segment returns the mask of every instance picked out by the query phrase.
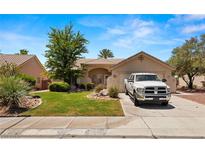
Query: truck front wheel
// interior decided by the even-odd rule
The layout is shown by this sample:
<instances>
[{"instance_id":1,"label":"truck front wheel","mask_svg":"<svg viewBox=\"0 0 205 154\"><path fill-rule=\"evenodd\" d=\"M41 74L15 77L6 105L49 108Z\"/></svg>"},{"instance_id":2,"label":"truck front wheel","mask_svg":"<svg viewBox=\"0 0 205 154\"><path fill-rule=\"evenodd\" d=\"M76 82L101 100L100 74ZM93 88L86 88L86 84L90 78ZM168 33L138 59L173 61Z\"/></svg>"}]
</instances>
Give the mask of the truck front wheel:
<instances>
[{"instance_id":1,"label":"truck front wheel","mask_svg":"<svg viewBox=\"0 0 205 154\"><path fill-rule=\"evenodd\" d=\"M129 94L127 88L125 86L125 94L128 95Z\"/></svg>"},{"instance_id":2,"label":"truck front wheel","mask_svg":"<svg viewBox=\"0 0 205 154\"><path fill-rule=\"evenodd\" d=\"M135 106L140 106L142 104L140 103L142 102L138 101L136 92L133 92L133 94L134 102Z\"/></svg>"},{"instance_id":3,"label":"truck front wheel","mask_svg":"<svg viewBox=\"0 0 205 154\"><path fill-rule=\"evenodd\" d=\"M168 105L168 101L164 101L166 102L162 102L161 105L166 106Z\"/></svg>"}]
</instances>

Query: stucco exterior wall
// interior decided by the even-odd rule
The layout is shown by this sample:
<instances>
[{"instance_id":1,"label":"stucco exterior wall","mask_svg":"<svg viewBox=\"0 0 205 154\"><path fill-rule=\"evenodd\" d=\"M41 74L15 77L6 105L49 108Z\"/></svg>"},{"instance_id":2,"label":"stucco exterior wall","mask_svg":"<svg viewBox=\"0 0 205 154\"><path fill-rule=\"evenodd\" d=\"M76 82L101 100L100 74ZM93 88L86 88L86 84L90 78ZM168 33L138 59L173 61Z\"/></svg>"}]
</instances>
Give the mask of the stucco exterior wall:
<instances>
[{"instance_id":1,"label":"stucco exterior wall","mask_svg":"<svg viewBox=\"0 0 205 154\"><path fill-rule=\"evenodd\" d=\"M108 70L110 72L111 67L112 65L101 64L98 64L94 65L90 65L86 66L86 70L84 76L78 79L77 82L80 83L84 83L91 82L91 79L89 75L89 72L96 69L101 68ZM99 71L101 70L98 71L94 73L101 73ZM91 74L93 74L92 72Z\"/></svg>"},{"instance_id":2,"label":"stucco exterior wall","mask_svg":"<svg viewBox=\"0 0 205 154\"><path fill-rule=\"evenodd\" d=\"M42 79L42 74L43 74L45 70L44 70L35 58L32 58L29 60L19 68L19 71L24 74L26 74L32 76L36 78L36 86L37 88L41 88L42 82L41 84L43 77Z\"/></svg>"},{"instance_id":3,"label":"stucco exterior wall","mask_svg":"<svg viewBox=\"0 0 205 154\"><path fill-rule=\"evenodd\" d=\"M164 78L168 80L167 81L166 83L170 86L172 92L175 92L176 90L176 82L175 78L171 76L171 70L164 66L150 59L151 58L144 57L143 60L139 60L137 57L131 60L112 70L112 77L111 75L108 79L107 85L108 83L108 88L114 86L118 88L119 88L120 91L124 91L124 79L128 77L131 73L138 72L147 72L154 73L158 74L160 78Z\"/></svg>"}]
</instances>

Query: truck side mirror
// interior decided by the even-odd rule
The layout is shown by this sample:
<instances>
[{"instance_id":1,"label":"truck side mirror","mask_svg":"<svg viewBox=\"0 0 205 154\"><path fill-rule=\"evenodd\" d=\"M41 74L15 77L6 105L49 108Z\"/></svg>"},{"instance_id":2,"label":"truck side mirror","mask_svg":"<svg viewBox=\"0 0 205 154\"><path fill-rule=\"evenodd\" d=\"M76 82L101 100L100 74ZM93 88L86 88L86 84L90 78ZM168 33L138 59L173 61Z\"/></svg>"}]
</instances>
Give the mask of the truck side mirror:
<instances>
[{"instance_id":1,"label":"truck side mirror","mask_svg":"<svg viewBox=\"0 0 205 154\"><path fill-rule=\"evenodd\" d=\"M167 80L166 79L162 79L162 82L167 82Z\"/></svg>"},{"instance_id":2,"label":"truck side mirror","mask_svg":"<svg viewBox=\"0 0 205 154\"><path fill-rule=\"evenodd\" d=\"M128 82L134 82L134 80L128 80Z\"/></svg>"}]
</instances>

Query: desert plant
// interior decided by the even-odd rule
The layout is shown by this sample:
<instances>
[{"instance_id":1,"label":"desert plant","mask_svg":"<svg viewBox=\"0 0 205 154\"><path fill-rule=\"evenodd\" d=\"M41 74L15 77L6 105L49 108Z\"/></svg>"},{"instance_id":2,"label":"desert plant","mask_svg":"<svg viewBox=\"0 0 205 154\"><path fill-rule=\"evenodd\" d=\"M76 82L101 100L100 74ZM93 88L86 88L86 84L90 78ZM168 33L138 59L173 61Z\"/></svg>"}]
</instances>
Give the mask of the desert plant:
<instances>
[{"instance_id":1,"label":"desert plant","mask_svg":"<svg viewBox=\"0 0 205 154\"><path fill-rule=\"evenodd\" d=\"M100 84L95 87L95 92L98 93L105 88L103 84Z\"/></svg>"},{"instance_id":2,"label":"desert plant","mask_svg":"<svg viewBox=\"0 0 205 154\"><path fill-rule=\"evenodd\" d=\"M22 80L21 78L13 76L5 77L6 76L1 76L0 79L0 104L3 105L11 107L19 107L19 106L21 102L21 98L22 98L27 95L30 89L29 84Z\"/></svg>"},{"instance_id":3,"label":"desert plant","mask_svg":"<svg viewBox=\"0 0 205 154\"><path fill-rule=\"evenodd\" d=\"M50 91L61 92L66 92L70 90L70 85L68 83L64 82L54 82L49 85L49 89Z\"/></svg>"},{"instance_id":4,"label":"desert plant","mask_svg":"<svg viewBox=\"0 0 205 154\"><path fill-rule=\"evenodd\" d=\"M18 74L18 70L16 65L12 63L8 63L6 62L0 65L0 76L4 76L9 77L10 76L14 76Z\"/></svg>"},{"instance_id":5,"label":"desert plant","mask_svg":"<svg viewBox=\"0 0 205 154\"><path fill-rule=\"evenodd\" d=\"M30 86L35 86L36 80L35 78L29 75L25 74L19 74L18 77L20 77L20 78L28 83L29 83Z\"/></svg>"},{"instance_id":6,"label":"desert plant","mask_svg":"<svg viewBox=\"0 0 205 154\"><path fill-rule=\"evenodd\" d=\"M118 98L119 91L118 88L114 87L110 87L112 88L109 88L108 93L109 96L113 98Z\"/></svg>"},{"instance_id":7,"label":"desert plant","mask_svg":"<svg viewBox=\"0 0 205 154\"><path fill-rule=\"evenodd\" d=\"M89 90L87 91L94 89L95 85L94 83L86 83L86 90Z\"/></svg>"}]
</instances>

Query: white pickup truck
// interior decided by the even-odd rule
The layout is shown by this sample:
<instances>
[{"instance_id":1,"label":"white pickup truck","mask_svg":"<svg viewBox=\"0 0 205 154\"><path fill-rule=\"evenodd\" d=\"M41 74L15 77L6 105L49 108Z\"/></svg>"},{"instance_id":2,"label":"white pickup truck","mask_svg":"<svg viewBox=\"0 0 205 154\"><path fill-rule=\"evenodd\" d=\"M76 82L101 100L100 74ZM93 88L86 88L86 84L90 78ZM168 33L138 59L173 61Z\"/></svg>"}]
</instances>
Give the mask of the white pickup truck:
<instances>
[{"instance_id":1,"label":"white pickup truck","mask_svg":"<svg viewBox=\"0 0 205 154\"><path fill-rule=\"evenodd\" d=\"M129 93L133 97L135 105L141 105L142 102L151 102L149 101L155 102L159 102L163 105L168 105L171 95L170 88L165 82L166 82L166 79L162 79L162 81L156 74L152 73L132 73L127 80L126 78L124 82L125 84L125 91L128 96Z\"/></svg>"}]
</instances>

